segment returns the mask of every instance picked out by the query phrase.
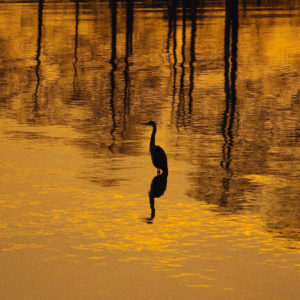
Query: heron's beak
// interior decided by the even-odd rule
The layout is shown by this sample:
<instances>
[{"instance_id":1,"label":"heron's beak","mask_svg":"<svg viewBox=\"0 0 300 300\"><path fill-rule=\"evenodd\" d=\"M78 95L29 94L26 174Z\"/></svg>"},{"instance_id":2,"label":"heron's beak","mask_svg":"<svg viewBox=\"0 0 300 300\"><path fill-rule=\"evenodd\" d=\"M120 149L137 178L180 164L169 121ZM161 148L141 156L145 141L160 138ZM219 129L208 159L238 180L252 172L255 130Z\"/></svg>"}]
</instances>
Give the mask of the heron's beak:
<instances>
[{"instance_id":1,"label":"heron's beak","mask_svg":"<svg viewBox=\"0 0 300 300\"><path fill-rule=\"evenodd\" d=\"M150 125L147 123L142 123L142 125Z\"/></svg>"}]
</instances>

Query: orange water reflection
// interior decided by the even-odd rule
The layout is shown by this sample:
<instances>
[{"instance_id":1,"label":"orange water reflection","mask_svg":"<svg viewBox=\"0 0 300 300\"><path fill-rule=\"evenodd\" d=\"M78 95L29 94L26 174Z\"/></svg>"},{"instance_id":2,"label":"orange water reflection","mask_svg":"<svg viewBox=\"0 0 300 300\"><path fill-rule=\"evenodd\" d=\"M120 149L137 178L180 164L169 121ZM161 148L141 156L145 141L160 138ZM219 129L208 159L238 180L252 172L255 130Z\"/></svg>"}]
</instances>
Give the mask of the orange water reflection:
<instances>
[{"instance_id":1,"label":"orange water reflection","mask_svg":"<svg viewBox=\"0 0 300 300\"><path fill-rule=\"evenodd\" d=\"M0 226L1 294L13 299L72 299L77 298L124 299L200 299L296 299L300 266L299 179L299 64L299 15L296 2L290 1L289 8L282 6L257 8L253 3L226 12L216 0L211 7L199 1L198 6L173 1L157 4L124 2L54 3L41 1L31 4L0 4L0 42L1 105L0 109L1 153L0 173L1 191ZM155 171L148 153L149 133L140 125L151 118L158 123L157 142L167 151L169 164L168 182L163 182L159 191L154 192Z\"/></svg>"}]
</instances>

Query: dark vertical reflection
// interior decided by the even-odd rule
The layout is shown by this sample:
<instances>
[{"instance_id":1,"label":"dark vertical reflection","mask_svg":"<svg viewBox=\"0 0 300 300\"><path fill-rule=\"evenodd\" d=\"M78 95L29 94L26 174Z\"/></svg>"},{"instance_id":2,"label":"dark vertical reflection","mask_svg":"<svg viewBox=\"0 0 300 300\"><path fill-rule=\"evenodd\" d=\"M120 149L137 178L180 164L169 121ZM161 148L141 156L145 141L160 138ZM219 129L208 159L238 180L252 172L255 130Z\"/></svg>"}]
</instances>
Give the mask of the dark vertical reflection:
<instances>
[{"instance_id":1,"label":"dark vertical reflection","mask_svg":"<svg viewBox=\"0 0 300 300\"><path fill-rule=\"evenodd\" d=\"M74 45L74 61L73 66L74 70L73 85L74 97L76 98L77 93L76 89L77 71L77 66L78 58L77 54L78 48L78 37L79 19L79 0L75 0L75 26Z\"/></svg>"},{"instance_id":2,"label":"dark vertical reflection","mask_svg":"<svg viewBox=\"0 0 300 300\"><path fill-rule=\"evenodd\" d=\"M169 0L168 13L168 26L167 43L167 51L169 52L170 47L170 43L173 29L174 22L176 23L177 2L177 1L178 0Z\"/></svg>"},{"instance_id":3,"label":"dark vertical reflection","mask_svg":"<svg viewBox=\"0 0 300 300\"><path fill-rule=\"evenodd\" d=\"M191 7L191 31L190 50L190 79L189 98L189 115L191 118L193 107L193 98L194 80L194 67L193 63L194 63L196 59L195 56L195 49L196 29L196 1L192 0Z\"/></svg>"},{"instance_id":4,"label":"dark vertical reflection","mask_svg":"<svg viewBox=\"0 0 300 300\"><path fill-rule=\"evenodd\" d=\"M123 104L124 122L123 126L124 126L122 135L122 137L126 128L126 118L130 113L130 83L129 62L129 56L132 55L132 47L133 25L133 19L134 13L133 0L127 0L127 6L126 13L127 17L126 20L126 50L125 59L124 80L125 85L124 90L124 99Z\"/></svg>"},{"instance_id":5,"label":"dark vertical reflection","mask_svg":"<svg viewBox=\"0 0 300 300\"><path fill-rule=\"evenodd\" d=\"M222 149L222 157L221 166L227 171L227 177L223 178L224 192L221 199L221 204L226 205L227 201L227 193L230 189L230 179L232 172L230 165L231 163L231 153L234 141L232 132L235 118L236 102L236 82L237 60L238 27L238 0L226 0L225 30L224 35L224 77L225 85L224 83L225 97L225 108L223 116L222 132L224 139L224 143Z\"/></svg>"},{"instance_id":6,"label":"dark vertical reflection","mask_svg":"<svg viewBox=\"0 0 300 300\"><path fill-rule=\"evenodd\" d=\"M117 31L117 5L116 0L111 0L110 4L111 12L111 60L110 58L111 68L110 77L111 89L110 104L112 116L112 125L111 134L113 141L113 145L115 140L114 132L116 129L115 105L114 101L115 85L115 72L117 68L117 66L115 62L116 56ZM112 144L109 149L112 150Z\"/></svg>"},{"instance_id":7,"label":"dark vertical reflection","mask_svg":"<svg viewBox=\"0 0 300 300\"><path fill-rule=\"evenodd\" d=\"M152 179L152 180L149 193L149 200L151 212L151 214L150 218L146 218L145 221L150 224L152 223L154 218L155 218L155 198L158 198L162 196L166 190L167 184L167 177L168 175L164 173L161 174L156 176Z\"/></svg>"},{"instance_id":8,"label":"dark vertical reflection","mask_svg":"<svg viewBox=\"0 0 300 300\"><path fill-rule=\"evenodd\" d=\"M34 95L34 112L38 112L39 108L38 97L38 92L40 84L40 68L41 60L40 62L41 48L42 36L43 16L43 10L44 0L39 0L38 13L38 30L37 45L36 62L37 60L36 69L36 79L37 77L36 87Z\"/></svg>"},{"instance_id":9,"label":"dark vertical reflection","mask_svg":"<svg viewBox=\"0 0 300 300\"><path fill-rule=\"evenodd\" d=\"M173 89L172 98L172 113L174 110L175 101L176 93L176 87L177 67L177 53L176 55L177 47L177 35L176 37L177 31L177 7L178 3L177 0L171 0L172 5L171 6L169 12L169 17L171 17L171 22L169 19L169 21L171 24L172 31L173 35L172 34L173 40L173 84L172 91Z\"/></svg>"},{"instance_id":10,"label":"dark vertical reflection","mask_svg":"<svg viewBox=\"0 0 300 300\"><path fill-rule=\"evenodd\" d=\"M185 57L186 37L186 10L185 1L182 1L182 47L181 51L182 57L182 61L180 65L181 69L180 85L179 90L179 100L177 114L176 125L178 129L179 128L179 124L181 118L184 125L185 122L184 120L185 114L185 105L184 86L185 66L185 62L186 58Z\"/></svg>"},{"instance_id":11,"label":"dark vertical reflection","mask_svg":"<svg viewBox=\"0 0 300 300\"><path fill-rule=\"evenodd\" d=\"M133 26L134 8L134 4L133 0L127 0L127 6L126 13L127 11L126 28L126 51L128 51L128 55L132 55L132 50Z\"/></svg>"}]
</instances>

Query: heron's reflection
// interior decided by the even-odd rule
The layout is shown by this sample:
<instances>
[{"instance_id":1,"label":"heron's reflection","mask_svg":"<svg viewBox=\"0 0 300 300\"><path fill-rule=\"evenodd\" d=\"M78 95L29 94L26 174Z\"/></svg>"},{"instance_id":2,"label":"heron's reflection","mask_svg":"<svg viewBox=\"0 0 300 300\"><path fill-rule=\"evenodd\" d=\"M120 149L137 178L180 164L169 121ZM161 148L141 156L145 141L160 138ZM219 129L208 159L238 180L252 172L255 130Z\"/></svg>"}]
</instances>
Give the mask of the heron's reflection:
<instances>
[{"instance_id":1,"label":"heron's reflection","mask_svg":"<svg viewBox=\"0 0 300 300\"><path fill-rule=\"evenodd\" d=\"M149 194L149 199L151 211L151 215L150 217L145 219L146 222L150 224L152 223L155 216L155 198L157 198L161 197L164 193L166 189L167 185L167 176L169 176L165 173L162 173L162 174L155 176L152 180L150 189Z\"/></svg>"}]
</instances>

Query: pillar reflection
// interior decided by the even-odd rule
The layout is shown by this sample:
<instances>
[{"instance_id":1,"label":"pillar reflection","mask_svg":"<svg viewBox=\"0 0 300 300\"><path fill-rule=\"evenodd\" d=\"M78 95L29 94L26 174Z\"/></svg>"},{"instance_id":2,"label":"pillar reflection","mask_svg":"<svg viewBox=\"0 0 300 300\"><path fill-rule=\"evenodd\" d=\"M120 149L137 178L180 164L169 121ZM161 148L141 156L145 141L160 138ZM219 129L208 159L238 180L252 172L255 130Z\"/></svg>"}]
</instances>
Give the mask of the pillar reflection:
<instances>
[{"instance_id":1,"label":"pillar reflection","mask_svg":"<svg viewBox=\"0 0 300 300\"><path fill-rule=\"evenodd\" d=\"M195 69L194 64L196 60L196 44L197 10L197 1L182 1L182 9L177 11L177 1L172 1L170 6L168 15L169 19L167 49L169 52L171 37L172 35L173 51L172 78L173 84L172 91L172 119L179 131L181 127L186 127L191 124L191 121L193 112L194 90L194 71ZM177 32L179 27L181 30L181 38L179 39L181 43L180 51L181 61L177 67L178 59L177 49L178 43ZM179 69L180 75L179 82L177 82L177 73ZM177 85L178 87L178 96L177 93Z\"/></svg>"},{"instance_id":2,"label":"pillar reflection","mask_svg":"<svg viewBox=\"0 0 300 300\"><path fill-rule=\"evenodd\" d=\"M222 133L224 138L224 143L222 149L222 157L221 166L225 169L227 176L221 181L223 182L224 192L221 198L221 204L226 206L227 202L227 196L230 189L230 179L232 175L231 163L232 159L232 148L234 143L233 128L236 115L236 104L237 100L236 93L236 82L237 60L238 27L238 0L226 0L225 28L224 35L224 80L225 102L225 109L223 115Z\"/></svg>"},{"instance_id":3,"label":"pillar reflection","mask_svg":"<svg viewBox=\"0 0 300 300\"><path fill-rule=\"evenodd\" d=\"M113 141L109 148L112 151L115 140L114 132L115 132L117 124L116 125L115 106L115 74L117 67L115 60L116 60L116 55L117 33L117 4L116 0L111 0L110 4L111 14L111 52L110 65L111 63L110 80L111 87L110 92L110 105L112 121L112 127L110 133Z\"/></svg>"},{"instance_id":4,"label":"pillar reflection","mask_svg":"<svg viewBox=\"0 0 300 300\"><path fill-rule=\"evenodd\" d=\"M190 61L189 65L190 67L190 77L189 98L189 123L190 123L193 110L193 99L194 79L194 63L196 59L195 53L195 49L196 29L196 1L192 1L191 6L191 28L190 49Z\"/></svg>"},{"instance_id":5,"label":"pillar reflection","mask_svg":"<svg viewBox=\"0 0 300 300\"><path fill-rule=\"evenodd\" d=\"M174 22L176 26L177 4L178 0L171 0L170 2L169 0L168 13L168 26L167 43L167 50L169 53L171 40L172 34L173 31L174 33Z\"/></svg>"},{"instance_id":6,"label":"pillar reflection","mask_svg":"<svg viewBox=\"0 0 300 300\"><path fill-rule=\"evenodd\" d=\"M76 85L77 79L77 72L78 54L77 56L78 48L78 38L79 20L79 0L75 0L75 21L74 46L74 58L73 67L74 71L73 82L73 87L74 99L77 99L78 89Z\"/></svg>"},{"instance_id":7,"label":"pillar reflection","mask_svg":"<svg viewBox=\"0 0 300 300\"><path fill-rule=\"evenodd\" d=\"M133 23L134 11L133 0L127 0L126 15L126 44L125 46L126 50L125 57L124 62L125 60L124 79L124 87L123 110L123 125L122 136L124 139L124 134L126 129L127 123L127 118L129 117L130 111L130 87L131 85L129 65L130 66L129 58L132 54L133 50L132 40L133 34Z\"/></svg>"},{"instance_id":8,"label":"pillar reflection","mask_svg":"<svg viewBox=\"0 0 300 300\"><path fill-rule=\"evenodd\" d=\"M177 109L176 126L178 130L180 126L181 125L185 126L185 96L184 92L185 74L185 67L186 55L185 51L186 43L186 10L185 1L183 1L182 4L182 43L181 52L182 60L180 65L181 71L180 81L179 94L179 101Z\"/></svg>"},{"instance_id":9,"label":"pillar reflection","mask_svg":"<svg viewBox=\"0 0 300 300\"><path fill-rule=\"evenodd\" d=\"M40 58L41 52L42 34L43 20L43 16L44 0L39 0L38 9L38 25L37 42L36 61L36 65L35 69L36 75L36 86L34 94L34 105L33 109L34 113L38 113L39 109L38 92L39 92L40 80L40 68L41 62Z\"/></svg>"},{"instance_id":10,"label":"pillar reflection","mask_svg":"<svg viewBox=\"0 0 300 300\"><path fill-rule=\"evenodd\" d=\"M169 21L168 37L167 44L167 50L169 51L171 36L172 36L172 40L173 48L172 46L173 62L172 68L173 74L172 99L172 112L173 114L175 105L176 97L176 89L177 69L177 52L176 54L177 48L177 11L178 1L176 0L172 0L170 5L169 8L169 15L168 13Z\"/></svg>"}]
</instances>

